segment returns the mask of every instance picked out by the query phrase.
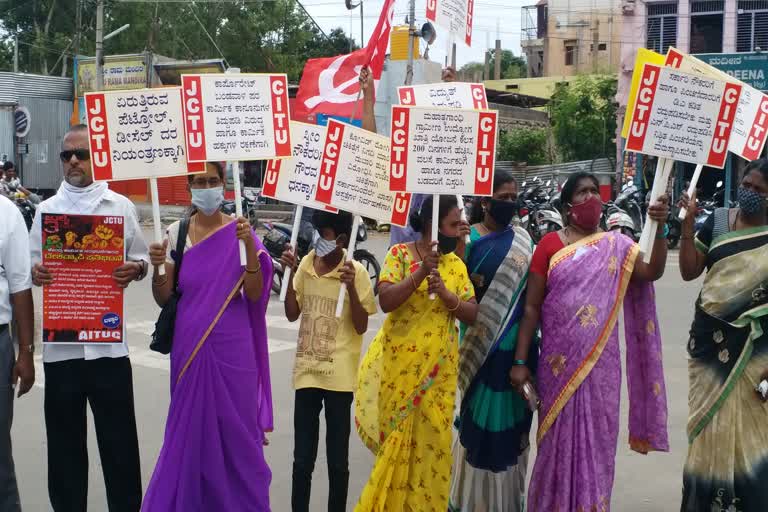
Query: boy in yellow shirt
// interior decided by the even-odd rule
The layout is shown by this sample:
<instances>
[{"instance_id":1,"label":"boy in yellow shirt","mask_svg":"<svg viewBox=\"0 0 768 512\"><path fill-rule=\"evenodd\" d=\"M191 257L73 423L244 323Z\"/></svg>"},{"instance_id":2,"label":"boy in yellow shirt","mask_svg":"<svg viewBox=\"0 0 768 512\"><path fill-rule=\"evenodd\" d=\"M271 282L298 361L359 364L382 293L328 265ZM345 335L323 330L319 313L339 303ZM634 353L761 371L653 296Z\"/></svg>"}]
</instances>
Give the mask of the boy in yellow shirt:
<instances>
[{"instance_id":1,"label":"boy in yellow shirt","mask_svg":"<svg viewBox=\"0 0 768 512\"><path fill-rule=\"evenodd\" d=\"M283 266L292 268L292 283L289 287L284 305L287 319L292 322L301 317L294 373L295 401L294 418L294 459L292 481L292 512L308 512L312 477L318 446L320 410L325 407L326 429L326 445L329 481L328 512L344 512L346 508L349 475L348 464L348 447L351 428L350 413L363 336L368 326L368 317L377 311L368 271L357 261L346 262L346 246L351 235L353 216L346 212L332 213L318 210L311 220L320 237L315 248L296 265L296 257L289 247L283 254L281 260ZM340 318L334 317L341 285L346 285L345 304Z\"/></svg>"}]
</instances>

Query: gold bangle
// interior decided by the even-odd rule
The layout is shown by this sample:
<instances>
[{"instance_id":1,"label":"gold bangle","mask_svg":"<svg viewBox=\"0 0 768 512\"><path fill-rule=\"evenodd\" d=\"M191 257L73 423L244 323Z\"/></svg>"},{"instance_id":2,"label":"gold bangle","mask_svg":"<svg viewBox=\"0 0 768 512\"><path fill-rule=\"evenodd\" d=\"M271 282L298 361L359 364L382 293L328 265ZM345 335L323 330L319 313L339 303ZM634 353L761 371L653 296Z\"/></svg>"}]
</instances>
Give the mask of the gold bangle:
<instances>
[{"instance_id":1,"label":"gold bangle","mask_svg":"<svg viewBox=\"0 0 768 512\"><path fill-rule=\"evenodd\" d=\"M448 308L448 311L452 312L457 311L461 303L461 300L457 294L454 294L457 300L456 305L456 306L452 308Z\"/></svg>"},{"instance_id":2,"label":"gold bangle","mask_svg":"<svg viewBox=\"0 0 768 512\"><path fill-rule=\"evenodd\" d=\"M163 280L159 282L154 280L154 278L152 282L153 286L161 287L165 285L168 281L168 277L166 276Z\"/></svg>"},{"instance_id":3,"label":"gold bangle","mask_svg":"<svg viewBox=\"0 0 768 512\"><path fill-rule=\"evenodd\" d=\"M261 269L261 265L260 264L254 269L250 269L246 267L245 270L245 272L250 274L254 274L258 273Z\"/></svg>"}]
</instances>

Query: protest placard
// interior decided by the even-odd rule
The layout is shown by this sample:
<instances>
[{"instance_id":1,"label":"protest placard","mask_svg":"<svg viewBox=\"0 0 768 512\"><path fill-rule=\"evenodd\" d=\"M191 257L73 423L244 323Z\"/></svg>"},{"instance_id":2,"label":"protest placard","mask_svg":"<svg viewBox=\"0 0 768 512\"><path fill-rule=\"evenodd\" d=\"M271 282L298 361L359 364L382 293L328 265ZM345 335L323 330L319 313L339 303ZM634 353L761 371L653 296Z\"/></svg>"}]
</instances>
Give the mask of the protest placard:
<instances>
[{"instance_id":1,"label":"protest placard","mask_svg":"<svg viewBox=\"0 0 768 512\"><path fill-rule=\"evenodd\" d=\"M491 195L496 146L497 112L489 110L439 109L424 107L392 106L390 190L435 194L456 194Z\"/></svg>"},{"instance_id":2,"label":"protest placard","mask_svg":"<svg viewBox=\"0 0 768 512\"><path fill-rule=\"evenodd\" d=\"M50 344L118 344L123 342L123 290L117 284L112 275L114 270L124 264L124 217L117 216L49 214L44 212L41 219L42 233L42 263L55 276L52 283L43 287L43 342Z\"/></svg>"},{"instance_id":3,"label":"protest placard","mask_svg":"<svg viewBox=\"0 0 768 512\"><path fill-rule=\"evenodd\" d=\"M641 79L642 72L645 64L663 65L665 60L665 56L648 49L640 48L637 52L634 64L632 79L627 99L627 104L625 112L621 136L626 139L628 137L629 129L634 111L634 106Z\"/></svg>"},{"instance_id":4,"label":"protest placard","mask_svg":"<svg viewBox=\"0 0 768 512\"><path fill-rule=\"evenodd\" d=\"M626 146L627 150L655 156L721 168L725 165L730 134L742 86L696 74L684 73L672 68L646 64L643 69Z\"/></svg>"},{"instance_id":5,"label":"protest placard","mask_svg":"<svg viewBox=\"0 0 768 512\"><path fill-rule=\"evenodd\" d=\"M206 161L236 161L290 157L292 148L290 139L287 78L285 74L233 74L182 75L182 91L188 158L191 162Z\"/></svg>"},{"instance_id":6,"label":"protest placard","mask_svg":"<svg viewBox=\"0 0 768 512\"><path fill-rule=\"evenodd\" d=\"M293 121L290 121L291 138L293 146L292 157L284 159L273 159L268 162L260 195L298 205L319 209L327 209L331 211L336 211L336 209L315 200L316 189L325 140L326 127Z\"/></svg>"},{"instance_id":7,"label":"protest placard","mask_svg":"<svg viewBox=\"0 0 768 512\"><path fill-rule=\"evenodd\" d=\"M410 195L391 192L389 188L389 172L388 168L390 151L389 141L387 137L331 119L328 123L315 198L320 202L352 213L399 226L407 225L410 200Z\"/></svg>"},{"instance_id":8,"label":"protest placard","mask_svg":"<svg viewBox=\"0 0 768 512\"><path fill-rule=\"evenodd\" d=\"M426 18L448 31L450 35L461 37L464 42L467 46L471 46L472 38L473 13L474 7L474 0L427 0L426 5Z\"/></svg>"},{"instance_id":9,"label":"protest placard","mask_svg":"<svg viewBox=\"0 0 768 512\"><path fill-rule=\"evenodd\" d=\"M479 83L450 82L452 83L437 83L398 87L399 100L401 105L471 109L488 109L488 104L484 85Z\"/></svg>"},{"instance_id":10,"label":"protest placard","mask_svg":"<svg viewBox=\"0 0 768 512\"><path fill-rule=\"evenodd\" d=\"M94 180L121 180L165 177L182 175L192 172L204 172L204 164L188 164L185 143L180 87L167 88L87 93L85 97L86 119Z\"/></svg>"},{"instance_id":11,"label":"protest placard","mask_svg":"<svg viewBox=\"0 0 768 512\"><path fill-rule=\"evenodd\" d=\"M721 80L740 84L742 88L728 146L729 151L749 161L759 158L765 144L768 133L768 96L748 85L735 79L726 73L690 55L684 53L674 48L669 48L666 58L665 65L679 69L684 72L697 73Z\"/></svg>"}]
</instances>

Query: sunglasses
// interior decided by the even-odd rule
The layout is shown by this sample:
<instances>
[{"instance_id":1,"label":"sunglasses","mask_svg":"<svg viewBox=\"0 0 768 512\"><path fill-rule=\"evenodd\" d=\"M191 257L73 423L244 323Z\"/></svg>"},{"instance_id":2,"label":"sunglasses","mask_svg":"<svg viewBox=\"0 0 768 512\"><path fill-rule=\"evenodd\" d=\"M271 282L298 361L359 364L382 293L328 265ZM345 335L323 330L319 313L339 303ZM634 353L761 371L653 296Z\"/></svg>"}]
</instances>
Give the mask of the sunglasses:
<instances>
[{"instance_id":1,"label":"sunglasses","mask_svg":"<svg viewBox=\"0 0 768 512\"><path fill-rule=\"evenodd\" d=\"M70 160L74 156L80 161L86 161L90 160L90 151L87 149L74 149L72 150L64 150L60 152L60 158L62 162L66 162Z\"/></svg>"}]
</instances>

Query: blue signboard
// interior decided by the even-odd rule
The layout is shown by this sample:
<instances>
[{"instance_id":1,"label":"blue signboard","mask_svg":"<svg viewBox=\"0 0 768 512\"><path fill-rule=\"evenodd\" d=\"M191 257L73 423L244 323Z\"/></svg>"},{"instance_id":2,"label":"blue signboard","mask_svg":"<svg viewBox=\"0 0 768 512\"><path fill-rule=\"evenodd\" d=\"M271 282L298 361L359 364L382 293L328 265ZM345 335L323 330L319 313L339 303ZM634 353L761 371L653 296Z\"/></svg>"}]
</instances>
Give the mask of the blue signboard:
<instances>
[{"instance_id":1,"label":"blue signboard","mask_svg":"<svg viewBox=\"0 0 768 512\"><path fill-rule=\"evenodd\" d=\"M759 90L764 91L768 91L768 53L756 52L749 53L717 54L698 54L694 56L710 65Z\"/></svg>"},{"instance_id":2,"label":"blue signboard","mask_svg":"<svg viewBox=\"0 0 768 512\"><path fill-rule=\"evenodd\" d=\"M362 119L353 119L350 123L350 118L348 117L332 115L328 115L319 113L316 116L317 125L322 126L327 126L328 119L334 119L341 122L345 123L350 124L359 128L362 127Z\"/></svg>"}]
</instances>

